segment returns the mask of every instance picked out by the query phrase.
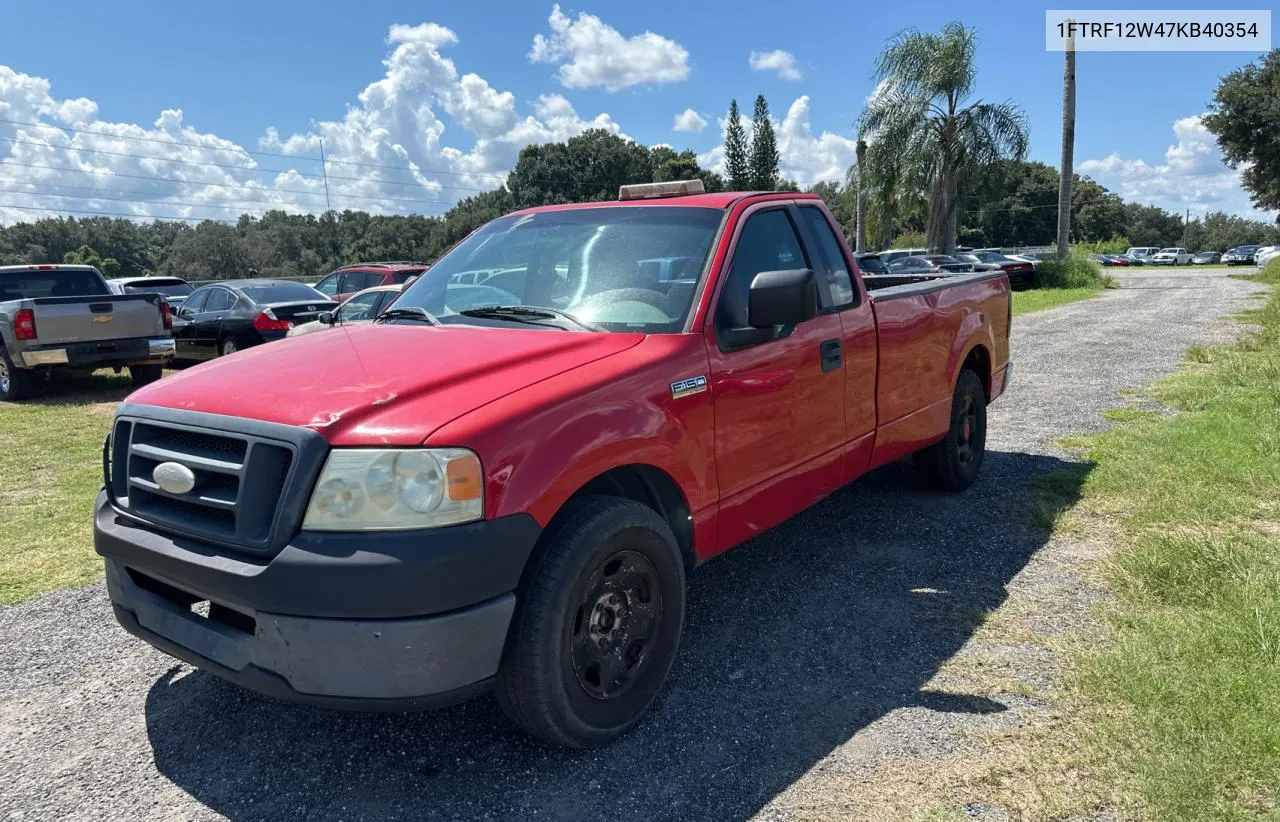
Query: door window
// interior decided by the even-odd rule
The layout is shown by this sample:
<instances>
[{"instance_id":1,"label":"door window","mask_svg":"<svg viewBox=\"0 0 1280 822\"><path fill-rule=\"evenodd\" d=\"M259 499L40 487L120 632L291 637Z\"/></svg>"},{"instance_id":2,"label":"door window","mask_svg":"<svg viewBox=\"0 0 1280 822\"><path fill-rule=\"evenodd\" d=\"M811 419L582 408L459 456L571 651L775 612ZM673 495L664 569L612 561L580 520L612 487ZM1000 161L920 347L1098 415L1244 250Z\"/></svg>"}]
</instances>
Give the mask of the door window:
<instances>
[{"instance_id":1,"label":"door window","mask_svg":"<svg viewBox=\"0 0 1280 822\"><path fill-rule=\"evenodd\" d=\"M320 281L315 287L319 291L329 297L332 297L339 293L339 279L340 275L335 273L327 276Z\"/></svg>"},{"instance_id":2,"label":"door window","mask_svg":"<svg viewBox=\"0 0 1280 822\"><path fill-rule=\"evenodd\" d=\"M355 296L342 305L338 311L338 320L345 323L367 321L373 319L384 292L367 292Z\"/></svg>"},{"instance_id":3,"label":"door window","mask_svg":"<svg viewBox=\"0 0 1280 822\"><path fill-rule=\"evenodd\" d=\"M739 236L727 280L721 292L716 315L717 327L723 329L748 327L748 290L756 275L765 271L788 270L808 267L804 252L791 221L784 208L755 213L749 217Z\"/></svg>"},{"instance_id":4,"label":"door window","mask_svg":"<svg viewBox=\"0 0 1280 822\"><path fill-rule=\"evenodd\" d=\"M202 310L211 290L208 289L194 291L191 296L184 302L181 310L183 314L193 314L198 313Z\"/></svg>"},{"instance_id":5,"label":"door window","mask_svg":"<svg viewBox=\"0 0 1280 822\"><path fill-rule=\"evenodd\" d=\"M216 288L211 290L209 297L203 309L204 312L219 312L229 310L232 306L234 302L233 296L228 290L220 288Z\"/></svg>"},{"instance_id":6,"label":"door window","mask_svg":"<svg viewBox=\"0 0 1280 822\"><path fill-rule=\"evenodd\" d=\"M815 251L822 263L830 290L832 304L838 307L852 304L856 294L848 268L845 256L827 218L820 209L813 207L803 207L799 209L801 217L817 244ZM820 296L825 297L820 288Z\"/></svg>"},{"instance_id":7,"label":"door window","mask_svg":"<svg viewBox=\"0 0 1280 822\"><path fill-rule=\"evenodd\" d=\"M384 278L382 274L363 271L351 271L343 274L340 293L350 293L359 291L382 284Z\"/></svg>"}]
</instances>

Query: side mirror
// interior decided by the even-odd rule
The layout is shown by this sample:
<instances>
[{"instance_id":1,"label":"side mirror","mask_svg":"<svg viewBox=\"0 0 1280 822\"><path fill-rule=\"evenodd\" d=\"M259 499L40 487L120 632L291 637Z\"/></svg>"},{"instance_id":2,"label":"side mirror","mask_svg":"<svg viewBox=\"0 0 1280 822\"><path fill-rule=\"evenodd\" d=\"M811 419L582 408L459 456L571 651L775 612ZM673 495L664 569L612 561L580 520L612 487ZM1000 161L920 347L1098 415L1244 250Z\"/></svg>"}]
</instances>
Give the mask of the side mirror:
<instances>
[{"instance_id":1,"label":"side mirror","mask_svg":"<svg viewBox=\"0 0 1280 822\"><path fill-rule=\"evenodd\" d=\"M334 313L330 311L325 311L317 315L317 321L323 325L333 325L335 321Z\"/></svg>"},{"instance_id":2,"label":"side mirror","mask_svg":"<svg viewBox=\"0 0 1280 822\"><path fill-rule=\"evenodd\" d=\"M763 272L756 275L751 284L748 295L748 321L753 328L767 328L803 323L817 314L818 302L817 282L812 269L794 269Z\"/></svg>"}]
</instances>

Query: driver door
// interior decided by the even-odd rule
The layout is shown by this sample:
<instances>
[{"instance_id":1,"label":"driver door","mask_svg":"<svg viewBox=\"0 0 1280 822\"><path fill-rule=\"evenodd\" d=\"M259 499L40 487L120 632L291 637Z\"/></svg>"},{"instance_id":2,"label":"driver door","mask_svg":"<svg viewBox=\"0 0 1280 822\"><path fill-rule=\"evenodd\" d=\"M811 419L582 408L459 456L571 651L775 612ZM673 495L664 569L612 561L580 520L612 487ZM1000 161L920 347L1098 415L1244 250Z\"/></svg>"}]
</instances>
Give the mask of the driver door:
<instances>
[{"instance_id":1,"label":"driver door","mask_svg":"<svg viewBox=\"0 0 1280 822\"><path fill-rule=\"evenodd\" d=\"M725 341L722 331L747 326L747 297L751 282L760 272L804 268L816 270L796 228L796 209L786 204L770 204L747 215L728 257L731 261L712 312L708 330L709 377L714 400L716 469L721 496L719 550L727 549L792 516L838 488L842 482L842 458L846 436L842 325L825 279L819 280L819 314L804 323L782 328L775 339L735 348Z\"/></svg>"},{"instance_id":2,"label":"driver door","mask_svg":"<svg viewBox=\"0 0 1280 822\"><path fill-rule=\"evenodd\" d=\"M181 359L189 359L197 356L195 341L196 326L194 319L197 314L202 311L211 289L200 289L193 292L178 310L172 331L175 341L175 356Z\"/></svg>"}]
</instances>

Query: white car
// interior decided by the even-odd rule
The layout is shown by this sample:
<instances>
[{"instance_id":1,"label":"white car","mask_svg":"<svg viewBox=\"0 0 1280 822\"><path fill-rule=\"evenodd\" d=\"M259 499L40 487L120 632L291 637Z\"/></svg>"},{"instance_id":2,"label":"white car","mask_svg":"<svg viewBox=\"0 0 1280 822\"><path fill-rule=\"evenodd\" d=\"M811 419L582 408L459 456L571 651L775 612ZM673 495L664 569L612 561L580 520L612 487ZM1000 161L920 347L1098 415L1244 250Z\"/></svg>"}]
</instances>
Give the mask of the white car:
<instances>
[{"instance_id":1,"label":"white car","mask_svg":"<svg viewBox=\"0 0 1280 822\"><path fill-rule=\"evenodd\" d=\"M1149 261L1152 256L1158 253L1160 249L1156 247L1129 247L1123 256L1134 257Z\"/></svg>"},{"instance_id":2,"label":"white car","mask_svg":"<svg viewBox=\"0 0 1280 822\"><path fill-rule=\"evenodd\" d=\"M1272 245L1259 248L1255 255L1256 265L1258 269L1264 269L1273 260L1280 256L1280 245Z\"/></svg>"},{"instance_id":3,"label":"white car","mask_svg":"<svg viewBox=\"0 0 1280 822\"><path fill-rule=\"evenodd\" d=\"M1193 255L1184 248L1175 248L1171 247L1162 249L1151 258L1151 263L1157 265L1175 265L1179 266L1190 265Z\"/></svg>"}]
</instances>

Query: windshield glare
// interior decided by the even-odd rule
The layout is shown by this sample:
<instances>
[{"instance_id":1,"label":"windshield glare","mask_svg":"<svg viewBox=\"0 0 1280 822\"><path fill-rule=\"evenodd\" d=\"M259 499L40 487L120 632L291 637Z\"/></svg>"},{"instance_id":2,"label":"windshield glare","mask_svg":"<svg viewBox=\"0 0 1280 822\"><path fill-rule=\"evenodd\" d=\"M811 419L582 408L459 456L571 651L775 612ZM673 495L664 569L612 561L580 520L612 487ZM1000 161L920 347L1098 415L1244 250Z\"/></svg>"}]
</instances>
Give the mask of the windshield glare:
<instances>
[{"instance_id":1,"label":"windshield glare","mask_svg":"<svg viewBox=\"0 0 1280 822\"><path fill-rule=\"evenodd\" d=\"M423 307L444 324L504 325L517 320L467 318L461 312L491 306L520 306L552 308L606 331L637 331L647 333L674 333L682 330L723 215L720 209L695 207L639 206L572 209L504 217L487 224L450 251L403 292L395 307Z\"/></svg>"}]
</instances>

